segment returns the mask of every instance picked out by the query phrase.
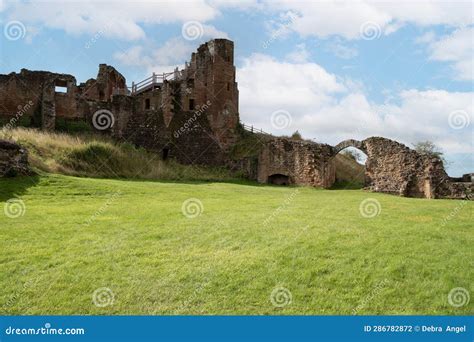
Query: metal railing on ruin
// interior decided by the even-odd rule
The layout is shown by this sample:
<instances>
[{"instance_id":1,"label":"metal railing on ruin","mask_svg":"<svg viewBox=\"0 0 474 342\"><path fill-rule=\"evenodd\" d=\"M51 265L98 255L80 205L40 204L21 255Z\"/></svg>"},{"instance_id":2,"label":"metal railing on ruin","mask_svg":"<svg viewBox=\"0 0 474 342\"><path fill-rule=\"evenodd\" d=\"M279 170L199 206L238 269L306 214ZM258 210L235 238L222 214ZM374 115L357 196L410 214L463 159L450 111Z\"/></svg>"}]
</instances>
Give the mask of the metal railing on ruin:
<instances>
[{"instance_id":1,"label":"metal railing on ruin","mask_svg":"<svg viewBox=\"0 0 474 342\"><path fill-rule=\"evenodd\" d=\"M157 74L158 73L154 73L149 77L137 83L133 82L130 90L132 95L148 89L150 88L154 88L156 86L161 86L165 80L176 79L177 75L175 70L174 72Z\"/></svg>"},{"instance_id":2,"label":"metal railing on ruin","mask_svg":"<svg viewBox=\"0 0 474 342\"><path fill-rule=\"evenodd\" d=\"M242 127L246 130L253 133L265 134L266 135L271 135L271 134L266 132L261 129L258 129L253 126L247 125L243 123L241 123Z\"/></svg>"}]
</instances>

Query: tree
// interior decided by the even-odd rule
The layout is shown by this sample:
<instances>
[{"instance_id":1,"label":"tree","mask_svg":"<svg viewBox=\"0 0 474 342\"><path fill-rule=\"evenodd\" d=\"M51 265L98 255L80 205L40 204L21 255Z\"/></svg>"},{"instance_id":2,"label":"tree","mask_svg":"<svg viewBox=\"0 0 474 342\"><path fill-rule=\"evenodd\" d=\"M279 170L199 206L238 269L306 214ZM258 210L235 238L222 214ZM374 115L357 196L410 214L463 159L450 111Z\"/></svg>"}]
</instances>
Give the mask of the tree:
<instances>
[{"instance_id":1,"label":"tree","mask_svg":"<svg viewBox=\"0 0 474 342\"><path fill-rule=\"evenodd\" d=\"M435 144L431 141L425 140L427 141L416 142L418 143L413 144L415 150L421 154L433 157L440 159L443 163L444 165L448 164L441 149Z\"/></svg>"},{"instance_id":2,"label":"tree","mask_svg":"<svg viewBox=\"0 0 474 342\"><path fill-rule=\"evenodd\" d=\"M292 134L291 138L295 140L303 140L302 136L299 132L298 130L296 131Z\"/></svg>"},{"instance_id":3,"label":"tree","mask_svg":"<svg viewBox=\"0 0 474 342\"><path fill-rule=\"evenodd\" d=\"M348 157L352 159L357 162L361 160L362 160L362 156L357 150L351 149L347 149L343 151L342 150L342 155L343 154Z\"/></svg>"}]
</instances>

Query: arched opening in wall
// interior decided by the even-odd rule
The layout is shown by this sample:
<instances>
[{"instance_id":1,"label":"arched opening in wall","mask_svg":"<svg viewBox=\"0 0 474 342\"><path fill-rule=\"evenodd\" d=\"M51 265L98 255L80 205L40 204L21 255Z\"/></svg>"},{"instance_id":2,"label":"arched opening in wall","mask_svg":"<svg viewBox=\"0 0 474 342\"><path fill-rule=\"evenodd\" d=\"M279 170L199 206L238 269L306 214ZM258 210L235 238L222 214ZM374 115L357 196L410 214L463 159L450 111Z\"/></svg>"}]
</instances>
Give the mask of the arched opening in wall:
<instances>
[{"instance_id":1,"label":"arched opening in wall","mask_svg":"<svg viewBox=\"0 0 474 342\"><path fill-rule=\"evenodd\" d=\"M148 98L146 99L145 100L145 109L150 109L150 99Z\"/></svg>"},{"instance_id":2,"label":"arched opening in wall","mask_svg":"<svg viewBox=\"0 0 474 342\"><path fill-rule=\"evenodd\" d=\"M162 149L162 160L164 161L168 159L169 153L169 147L166 147Z\"/></svg>"},{"instance_id":3,"label":"arched opening in wall","mask_svg":"<svg viewBox=\"0 0 474 342\"><path fill-rule=\"evenodd\" d=\"M335 173L336 179L333 188L340 189L362 189L365 185L365 166L367 159L367 155L359 149L354 147L347 147L340 151L335 157L334 163L335 165Z\"/></svg>"},{"instance_id":4,"label":"arched opening in wall","mask_svg":"<svg viewBox=\"0 0 474 342\"><path fill-rule=\"evenodd\" d=\"M281 174L273 174L268 177L268 182L269 184L280 185L285 185L285 186L290 184L290 180L289 176Z\"/></svg>"}]
</instances>

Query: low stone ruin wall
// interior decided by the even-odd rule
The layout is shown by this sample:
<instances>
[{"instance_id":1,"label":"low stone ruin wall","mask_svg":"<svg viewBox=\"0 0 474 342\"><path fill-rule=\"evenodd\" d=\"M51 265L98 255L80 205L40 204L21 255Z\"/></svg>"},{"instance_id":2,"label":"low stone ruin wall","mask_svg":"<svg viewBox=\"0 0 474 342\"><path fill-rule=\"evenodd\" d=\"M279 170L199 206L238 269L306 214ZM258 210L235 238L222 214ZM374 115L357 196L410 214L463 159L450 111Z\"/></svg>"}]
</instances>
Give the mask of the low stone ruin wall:
<instances>
[{"instance_id":1,"label":"low stone ruin wall","mask_svg":"<svg viewBox=\"0 0 474 342\"><path fill-rule=\"evenodd\" d=\"M367 188L373 191L389 193L407 197L438 198L452 198L465 199L469 197L472 190L472 183L455 183L451 181L444 168L442 161L435 157L421 154L398 142L388 139L380 137L372 137L361 141L359 148L367 154L366 170Z\"/></svg>"},{"instance_id":2,"label":"low stone ruin wall","mask_svg":"<svg viewBox=\"0 0 474 342\"><path fill-rule=\"evenodd\" d=\"M275 138L270 140L263 146L258 159L258 175L257 180L262 183L272 183L277 184L276 179L282 179L281 176L288 176L288 184L297 184L322 187L329 187L335 182L335 171L334 162L332 159L332 148L330 145L313 143L305 141L298 141L285 138Z\"/></svg>"},{"instance_id":3,"label":"low stone ruin wall","mask_svg":"<svg viewBox=\"0 0 474 342\"><path fill-rule=\"evenodd\" d=\"M274 138L267 141L260 153L258 160L258 181L262 183L307 185L327 188L333 185L335 181L335 167L334 158L343 149L351 146L359 149L367 155L365 175L366 182L365 187L371 191L394 194L407 197L436 198L473 199L474 189L474 182L453 182L444 169L442 161L437 158L419 153L402 144L392 140L380 137L372 137L361 141L349 139L335 146L305 141L298 141L286 138Z\"/></svg>"},{"instance_id":4,"label":"low stone ruin wall","mask_svg":"<svg viewBox=\"0 0 474 342\"><path fill-rule=\"evenodd\" d=\"M15 143L4 140L0 140L0 177L11 177L19 175L27 175L31 173L28 164L28 158L27 151L19 145Z\"/></svg>"}]
</instances>

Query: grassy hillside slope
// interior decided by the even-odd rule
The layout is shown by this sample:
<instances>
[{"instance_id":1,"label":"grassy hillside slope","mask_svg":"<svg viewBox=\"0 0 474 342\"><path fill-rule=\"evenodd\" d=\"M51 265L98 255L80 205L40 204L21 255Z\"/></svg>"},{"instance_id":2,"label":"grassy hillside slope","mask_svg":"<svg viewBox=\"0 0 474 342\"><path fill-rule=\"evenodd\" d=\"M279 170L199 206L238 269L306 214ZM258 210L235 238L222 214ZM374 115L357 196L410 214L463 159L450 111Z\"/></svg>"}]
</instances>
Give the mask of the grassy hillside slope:
<instances>
[{"instance_id":1,"label":"grassy hillside slope","mask_svg":"<svg viewBox=\"0 0 474 342\"><path fill-rule=\"evenodd\" d=\"M333 187L340 188L353 188L364 188L365 166L357 162L354 158L347 154L340 153L335 157L336 179L336 183Z\"/></svg>"},{"instance_id":2,"label":"grassy hillside slope","mask_svg":"<svg viewBox=\"0 0 474 342\"><path fill-rule=\"evenodd\" d=\"M171 160L163 162L157 154L151 153L127 143L119 143L105 136L82 133L71 134L46 132L35 129L18 127L13 130L0 130L0 139L8 139L16 141L28 149L30 163L35 169L47 172L76 176L117 178L161 179L172 180L209 180L213 181L234 180L240 178L239 172L231 172L223 168L214 168L198 166L185 166ZM364 181L364 167L349 156L341 153L336 156L336 170L337 188L362 188ZM250 155L258 155L258 147L264 139L246 132L246 137L233 149L233 156L238 159Z\"/></svg>"},{"instance_id":3,"label":"grassy hillside slope","mask_svg":"<svg viewBox=\"0 0 474 342\"><path fill-rule=\"evenodd\" d=\"M172 160L162 161L159 155L151 153L127 143L119 143L105 136L88 134L81 134L69 135L65 133L58 133L46 132L34 129L19 128L12 130L0 130L0 139L8 139L16 141L29 150L29 162L35 169L47 172L78 176L117 178L160 179L177 180L232 180L238 178L238 174L233 174L225 169L196 166L187 166L178 164Z\"/></svg>"},{"instance_id":4,"label":"grassy hillside slope","mask_svg":"<svg viewBox=\"0 0 474 342\"><path fill-rule=\"evenodd\" d=\"M460 307L449 305L448 295L452 289L461 287L473 293L474 268L468 266L474 260L472 218L474 202L404 198L355 190L323 190L305 188L247 185L227 183L188 183L95 179L50 174L46 176L0 180L0 309L2 314L440 314L468 315L474 311L474 301ZM16 219L3 215L7 200L16 197L23 201L24 209ZM359 207L369 198L380 206L379 213L372 218L362 216ZM93 300L95 291L106 291L105 306L96 306ZM274 293L283 292L283 307L276 306ZM195 206L185 206L191 198Z\"/></svg>"}]
</instances>

